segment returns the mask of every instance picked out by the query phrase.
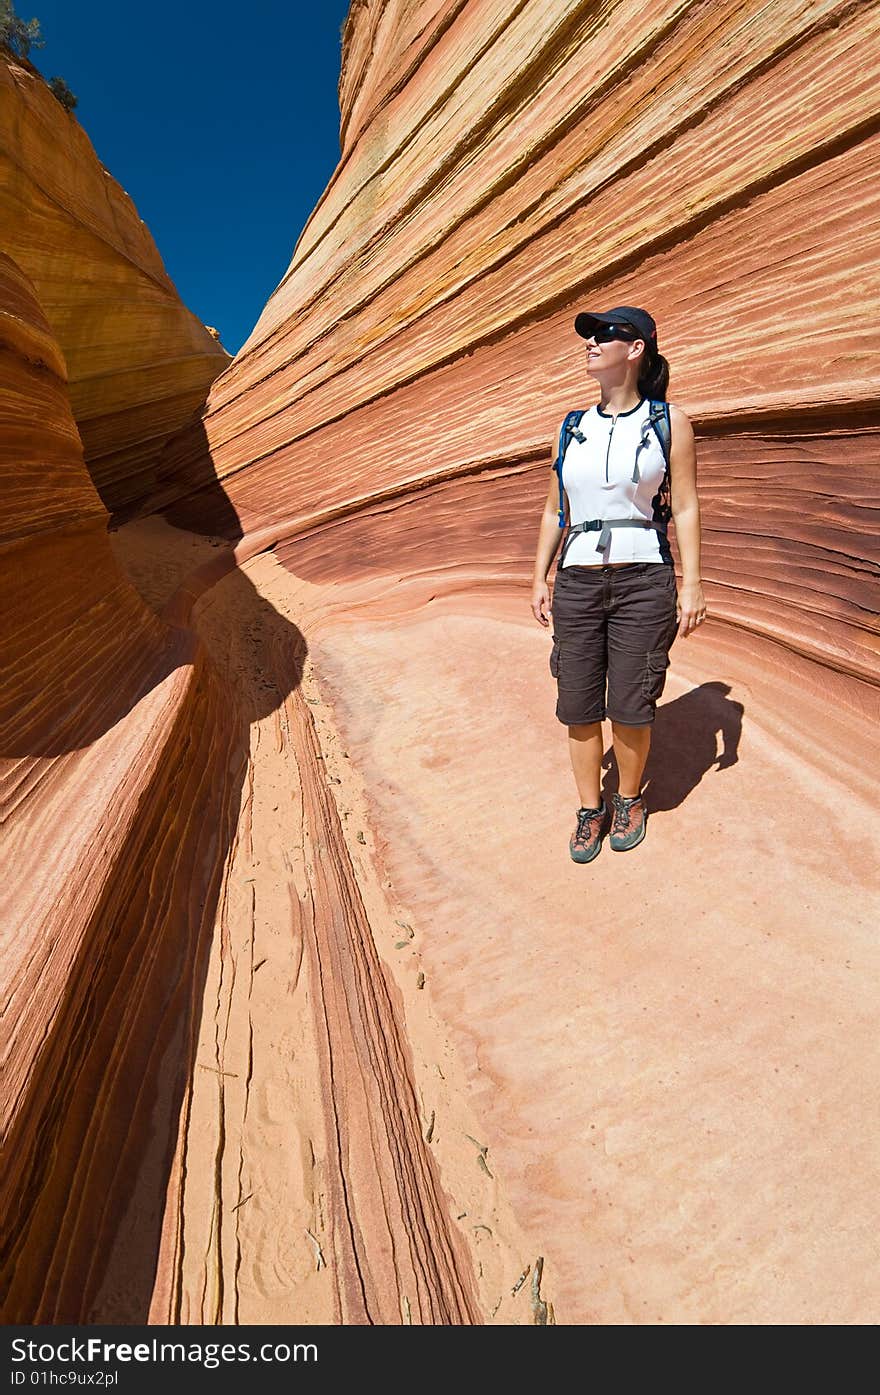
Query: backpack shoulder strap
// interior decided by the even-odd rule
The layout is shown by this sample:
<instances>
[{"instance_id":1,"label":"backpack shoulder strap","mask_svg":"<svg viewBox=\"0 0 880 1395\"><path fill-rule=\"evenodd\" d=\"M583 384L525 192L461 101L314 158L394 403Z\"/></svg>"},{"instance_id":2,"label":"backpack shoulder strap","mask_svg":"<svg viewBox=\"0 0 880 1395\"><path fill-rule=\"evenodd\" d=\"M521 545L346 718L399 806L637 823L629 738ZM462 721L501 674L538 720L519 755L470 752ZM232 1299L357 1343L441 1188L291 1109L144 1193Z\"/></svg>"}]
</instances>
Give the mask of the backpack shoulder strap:
<instances>
[{"instance_id":1,"label":"backpack shoulder strap","mask_svg":"<svg viewBox=\"0 0 880 1395\"><path fill-rule=\"evenodd\" d=\"M557 472L559 488L558 527L565 527L564 510L564 495L562 479L562 467L566 451L571 438L577 430L581 419L584 414L584 409L575 409L568 412L562 424L557 455L552 467Z\"/></svg>"},{"instance_id":2,"label":"backpack shoulder strap","mask_svg":"<svg viewBox=\"0 0 880 1395\"><path fill-rule=\"evenodd\" d=\"M659 440L667 468L669 464L671 449L671 422L668 402L660 400L652 400L650 404L648 422L649 426L653 428Z\"/></svg>"}]
</instances>

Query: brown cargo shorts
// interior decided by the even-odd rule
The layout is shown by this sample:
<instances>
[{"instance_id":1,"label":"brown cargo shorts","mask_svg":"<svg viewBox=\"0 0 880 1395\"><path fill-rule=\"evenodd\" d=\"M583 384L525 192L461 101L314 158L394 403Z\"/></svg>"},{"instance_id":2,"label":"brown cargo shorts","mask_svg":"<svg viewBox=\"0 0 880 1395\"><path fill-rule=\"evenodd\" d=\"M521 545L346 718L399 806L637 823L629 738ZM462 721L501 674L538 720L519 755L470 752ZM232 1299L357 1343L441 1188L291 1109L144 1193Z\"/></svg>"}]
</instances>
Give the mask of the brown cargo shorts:
<instances>
[{"instance_id":1,"label":"brown cargo shorts","mask_svg":"<svg viewBox=\"0 0 880 1395\"><path fill-rule=\"evenodd\" d=\"M570 566L557 570L551 604L553 642L549 670L558 682L557 719L568 725L590 724L607 718L635 727L654 723L656 703L665 686L670 650L677 631L677 591L674 567L660 561L621 566Z\"/></svg>"}]
</instances>

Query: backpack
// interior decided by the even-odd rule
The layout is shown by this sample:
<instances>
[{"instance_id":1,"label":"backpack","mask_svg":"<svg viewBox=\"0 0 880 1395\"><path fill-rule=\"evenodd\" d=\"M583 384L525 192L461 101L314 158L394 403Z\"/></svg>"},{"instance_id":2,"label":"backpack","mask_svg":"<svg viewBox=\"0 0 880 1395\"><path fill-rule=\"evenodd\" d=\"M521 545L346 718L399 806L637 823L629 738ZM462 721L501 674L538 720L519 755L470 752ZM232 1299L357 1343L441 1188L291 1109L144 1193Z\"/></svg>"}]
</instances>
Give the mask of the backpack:
<instances>
[{"instance_id":1,"label":"backpack","mask_svg":"<svg viewBox=\"0 0 880 1395\"><path fill-rule=\"evenodd\" d=\"M637 447L632 478L632 482L638 483L639 477L638 454L647 443L650 431L654 430L660 443L667 469L669 465L671 445L671 427L668 401L651 400L648 415L642 429L641 438ZM567 414L561 428L558 453L552 467L558 473L559 493L558 526L564 528L564 494L562 480L562 469L565 453L572 437L582 443L586 439L578 428L586 409L575 409Z\"/></svg>"}]
</instances>

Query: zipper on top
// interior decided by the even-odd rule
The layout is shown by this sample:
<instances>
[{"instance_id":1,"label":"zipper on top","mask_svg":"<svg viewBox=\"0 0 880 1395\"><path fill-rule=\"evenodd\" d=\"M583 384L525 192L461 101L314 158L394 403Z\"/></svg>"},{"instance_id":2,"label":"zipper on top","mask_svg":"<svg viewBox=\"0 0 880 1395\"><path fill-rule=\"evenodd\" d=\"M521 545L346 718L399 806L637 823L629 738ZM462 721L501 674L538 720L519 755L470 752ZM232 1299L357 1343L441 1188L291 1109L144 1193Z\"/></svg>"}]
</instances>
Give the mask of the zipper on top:
<instances>
[{"instance_id":1,"label":"zipper on top","mask_svg":"<svg viewBox=\"0 0 880 1395\"><path fill-rule=\"evenodd\" d=\"M605 468L606 482L609 482L609 464L610 446L614 428L616 424L617 417L615 416L612 420L611 428L609 430L606 454Z\"/></svg>"}]
</instances>

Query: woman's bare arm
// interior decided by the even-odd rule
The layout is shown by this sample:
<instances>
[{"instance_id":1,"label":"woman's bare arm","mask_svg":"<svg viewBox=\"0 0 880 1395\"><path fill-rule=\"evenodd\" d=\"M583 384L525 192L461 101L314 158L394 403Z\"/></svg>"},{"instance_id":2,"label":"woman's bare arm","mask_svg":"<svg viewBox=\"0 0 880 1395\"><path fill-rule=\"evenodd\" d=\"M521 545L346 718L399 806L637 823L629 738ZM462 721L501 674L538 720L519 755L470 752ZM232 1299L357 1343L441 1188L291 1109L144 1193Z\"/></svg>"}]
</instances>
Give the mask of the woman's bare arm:
<instances>
[{"instance_id":1,"label":"woman's bare arm","mask_svg":"<svg viewBox=\"0 0 880 1395\"><path fill-rule=\"evenodd\" d=\"M547 576L564 530L558 526L559 487L557 474L553 469L544 507L540 519L533 580L531 605L536 619L546 628L549 623L550 595ZM566 522L568 517L568 497L564 494Z\"/></svg>"},{"instance_id":2,"label":"woman's bare arm","mask_svg":"<svg viewBox=\"0 0 880 1395\"><path fill-rule=\"evenodd\" d=\"M670 403L670 414L672 445L670 459L671 505L682 568L679 602L681 613L678 634L686 638L705 616L706 608L701 576L701 522L696 480L696 452L694 432L690 420L682 410Z\"/></svg>"}]
</instances>

